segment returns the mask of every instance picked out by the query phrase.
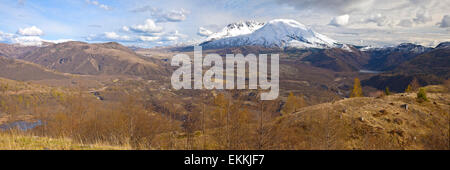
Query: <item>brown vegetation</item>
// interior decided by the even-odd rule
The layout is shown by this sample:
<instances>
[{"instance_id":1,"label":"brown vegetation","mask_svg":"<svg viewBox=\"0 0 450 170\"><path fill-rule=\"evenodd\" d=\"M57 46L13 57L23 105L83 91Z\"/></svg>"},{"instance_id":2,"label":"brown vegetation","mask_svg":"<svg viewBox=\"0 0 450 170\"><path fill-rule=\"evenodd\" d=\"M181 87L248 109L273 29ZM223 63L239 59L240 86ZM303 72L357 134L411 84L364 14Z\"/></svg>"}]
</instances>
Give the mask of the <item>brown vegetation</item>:
<instances>
[{"instance_id":1,"label":"brown vegetation","mask_svg":"<svg viewBox=\"0 0 450 170\"><path fill-rule=\"evenodd\" d=\"M9 121L25 119L31 120L41 120L43 124L26 133L31 135L57 139L70 139L75 143L80 143L84 145L99 144L128 147L135 149L274 149L448 149L448 100L450 96L446 93L429 93L427 97L431 102L418 103L415 99L416 95L404 93L386 96L382 98L362 97L348 99L306 107L302 98L290 94L285 104L280 110L280 101L264 101L252 106L243 95L235 91L217 93L214 97L205 94L201 101L210 101L210 103L186 105L186 110L177 108L170 104L156 109L155 105L148 105L144 95L131 93L120 97L122 100L115 102L104 102L80 90L63 91L50 88L47 92L36 94L11 93L11 89L23 83L9 82L8 86L2 84L3 89L1 100L0 113L7 115ZM32 114L27 118L22 116L27 113ZM401 107L406 103L409 109ZM431 90L436 88L426 87Z\"/></svg>"},{"instance_id":2,"label":"brown vegetation","mask_svg":"<svg viewBox=\"0 0 450 170\"><path fill-rule=\"evenodd\" d=\"M363 97L363 94L361 84L359 79L357 78L355 78L354 81L353 89L350 95L350 97Z\"/></svg>"}]
</instances>

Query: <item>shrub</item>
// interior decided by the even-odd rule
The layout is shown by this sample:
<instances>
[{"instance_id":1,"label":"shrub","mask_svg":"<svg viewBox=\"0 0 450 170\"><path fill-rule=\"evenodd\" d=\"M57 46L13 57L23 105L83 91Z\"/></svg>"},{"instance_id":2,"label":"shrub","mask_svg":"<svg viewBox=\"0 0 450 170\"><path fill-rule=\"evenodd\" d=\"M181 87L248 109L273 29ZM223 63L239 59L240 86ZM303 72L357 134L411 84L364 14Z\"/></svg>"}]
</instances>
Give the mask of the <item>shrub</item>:
<instances>
[{"instance_id":1,"label":"shrub","mask_svg":"<svg viewBox=\"0 0 450 170\"><path fill-rule=\"evenodd\" d=\"M417 99L419 102L428 101L425 90L424 88L420 88L418 93L417 94Z\"/></svg>"},{"instance_id":2,"label":"shrub","mask_svg":"<svg viewBox=\"0 0 450 170\"><path fill-rule=\"evenodd\" d=\"M408 85L406 89L405 88L405 93L408 93L412 91L412 89L411 85Z\"/></svg>"}]
</instances>

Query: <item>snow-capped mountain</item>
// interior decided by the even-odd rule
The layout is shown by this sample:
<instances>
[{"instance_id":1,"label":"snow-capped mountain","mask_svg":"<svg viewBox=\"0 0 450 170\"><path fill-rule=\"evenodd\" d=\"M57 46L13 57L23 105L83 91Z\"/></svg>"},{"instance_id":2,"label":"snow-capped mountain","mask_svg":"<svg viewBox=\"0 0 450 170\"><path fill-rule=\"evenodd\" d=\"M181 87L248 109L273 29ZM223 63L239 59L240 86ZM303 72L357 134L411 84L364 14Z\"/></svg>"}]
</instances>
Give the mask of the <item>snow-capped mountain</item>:
<instances>
[{"instance_id":1,"label":"snow-capped mountain","mask_svg":"<svg viewBox=\"0 0 450 170\"><path fill-rule=\"evenodd\" d=\"M220 31L211 35L207 37L207 41L209 41L226 38L231 37L239 36L240 35L244 35L252 33L256 30L262 28L260 27L264 26L264 23L262 23L254 21L243 21L234 23L228 25Z\"/></svg>"},{"instance_id":2,"label":"snow-capped mountain","mask_svg":"<svg viewBox=\"0 0 450 170\"><path fill-rule=\"evenodd\" d=\"M373 47L371 48L370 46L362 48L361 51L376 52L382 51L385 52L394 53L392 52L411 53L415 53L417 54L427 52L433 49L430 47L426 47L421 45L410 43L403 43L396 46L386 47L377 47L379 48Z\"/></svg>"},{"instance_id":3,"label":"snow-capped mountain","mask_svg":"<svg viewBox=\"0 0 450 170\"><path fill-rule=\"evenodd\" d=\"M209 37L207 41L203 42L201 45L207 48L216 48L231 47L251 45L269 47L277 47L282 48L286 47L307 48L326 48L339 47L336 41L316 32L302 24L294 20L286 19L275 19L264 24L253 22L242 22L239 24L230 24L220 32L214 34Z\"/></svg>"}]
</instances>

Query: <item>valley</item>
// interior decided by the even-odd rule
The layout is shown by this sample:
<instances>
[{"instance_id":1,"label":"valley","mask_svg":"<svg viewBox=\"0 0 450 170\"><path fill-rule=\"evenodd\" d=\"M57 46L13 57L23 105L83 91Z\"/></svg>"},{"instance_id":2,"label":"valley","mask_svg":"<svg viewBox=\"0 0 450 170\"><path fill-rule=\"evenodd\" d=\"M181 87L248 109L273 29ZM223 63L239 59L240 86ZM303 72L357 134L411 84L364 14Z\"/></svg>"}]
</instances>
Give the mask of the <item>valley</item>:
<instances>
[{"instance_id":1,"label":"valley","mask_svg":"<svg viewBox=\"0 0 450 170\"><path fill-rule=\"evenodd\" d=\"M199 44L204 47L203 56L213 53L219 54L225 62L225 54L279 54L279 98L265 102L259 99L266 91L259 89L227 90L185 89L175 90L171 84L171 75L178 67L171 66L172 57L178 54L185 54L193 58L193 45L146 48L131 48L116 42L92 43L73 41L58 43L47 43L41 46L25 46L0 43L0 134L4 135L6 140L0 140L0 148L5 148L2 143L9 143L16 138L27 140L56 140L59 144L50 144L56 149L102 149L104 145L108 149L233 149L269 149L292 150L315 149L369 149L448 149L450 85L450 49L446 41L435 47L429 47L408 43L390 47L370 48L337 42L293 20L272 20L267 23L241 22L227 25L221 32L215 33ZM18 144L5 149L22 149L31 147ZM418 97L421 90L425 90L426 100ZM361 91L359 96L351 96L358 87ZM210 67L203 67L202 74Z\"/></svg>"}]
</instances>

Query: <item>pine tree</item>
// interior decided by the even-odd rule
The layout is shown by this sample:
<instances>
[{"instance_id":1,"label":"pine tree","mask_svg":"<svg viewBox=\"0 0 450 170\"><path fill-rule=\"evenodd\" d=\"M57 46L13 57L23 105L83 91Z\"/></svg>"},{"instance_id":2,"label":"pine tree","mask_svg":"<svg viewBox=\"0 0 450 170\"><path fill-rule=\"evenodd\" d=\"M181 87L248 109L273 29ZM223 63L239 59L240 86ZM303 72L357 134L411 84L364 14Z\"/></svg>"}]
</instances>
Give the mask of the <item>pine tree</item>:
<instances>
[{"instance_id":1,"label":"pine tree","mask_svg":"<svg viewBox=\"0 0 450 170\"><path fill-rule=\"evenodd\" d=\"M357 78L355 78L354 81L354 86L352 91L350 97L363 97L362 88L360 82L361 81Z\"/></svg>"}]
</instances>

